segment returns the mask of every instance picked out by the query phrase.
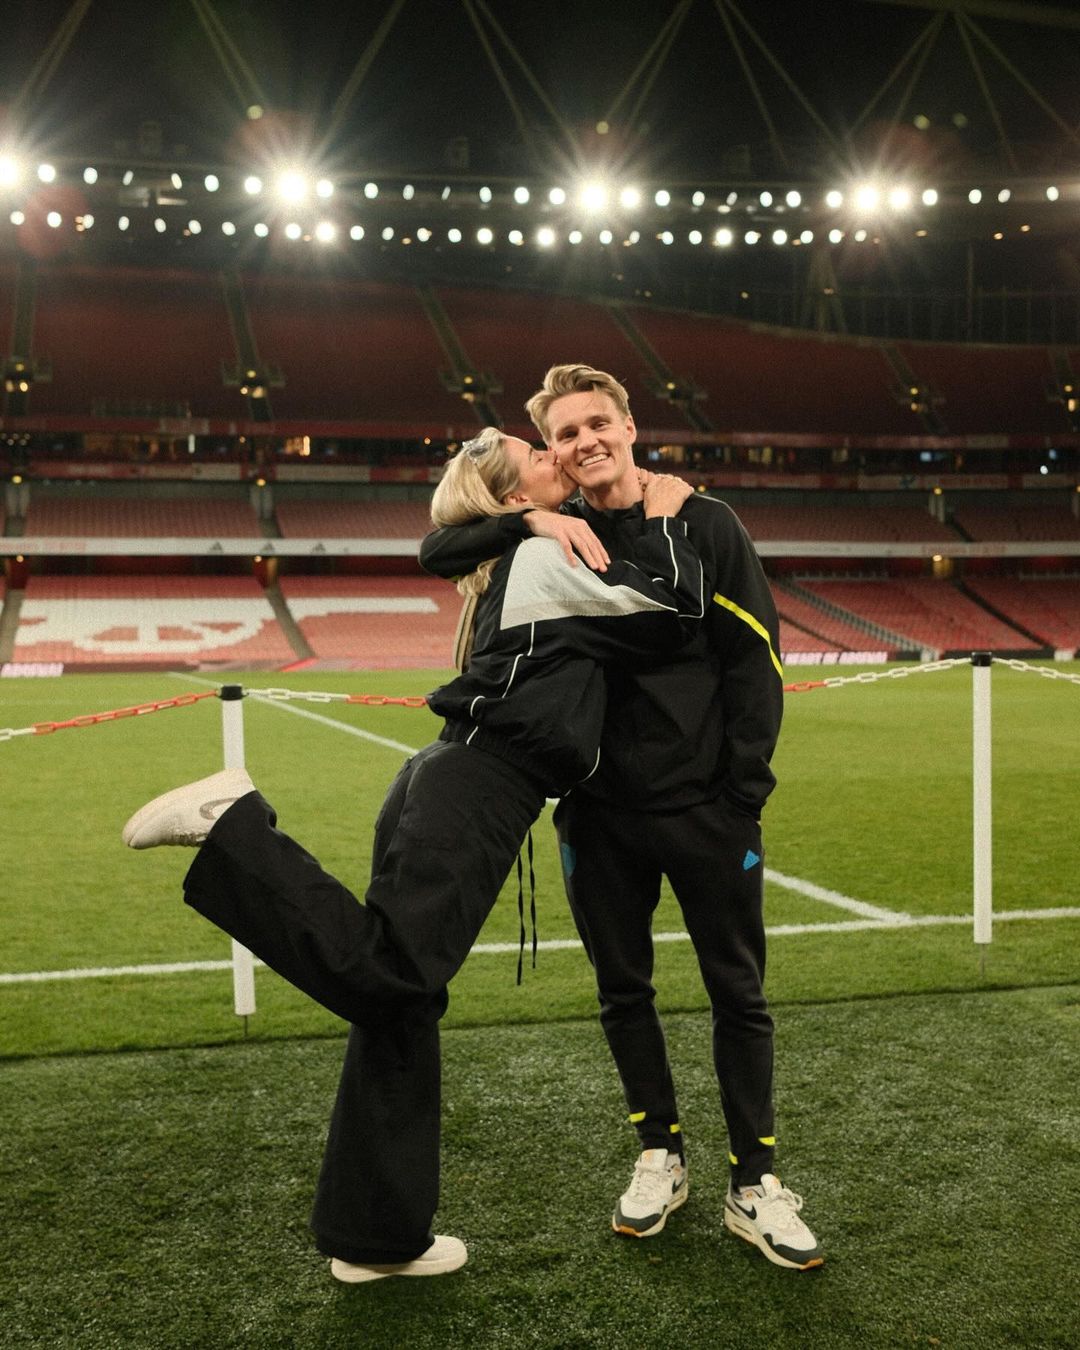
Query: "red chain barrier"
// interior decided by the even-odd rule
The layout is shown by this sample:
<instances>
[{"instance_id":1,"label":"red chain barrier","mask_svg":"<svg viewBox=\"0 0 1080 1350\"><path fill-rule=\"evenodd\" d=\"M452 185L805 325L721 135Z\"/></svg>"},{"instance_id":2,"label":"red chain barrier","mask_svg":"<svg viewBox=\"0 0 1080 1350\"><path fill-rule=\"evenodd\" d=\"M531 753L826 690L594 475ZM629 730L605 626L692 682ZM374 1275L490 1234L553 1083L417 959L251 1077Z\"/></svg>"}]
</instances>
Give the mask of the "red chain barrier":
<instances>
[{"instance_id":1,"label":"red chain barrier","mask_svg":"<svg viewBox=\"0 0 1080 1350\"><path fill-rule=\"evenodd\" d=\"M218 690L184 694L170 699L160 700L94 714L81 715L67 720L37 723L33 724L33 734L38 735L48 734L63 729L90 726L109 721L146 714L175 707L188 706L206 698L218 697Z\"/></svg>"},{"instance_id":2,"label":"red chain barrier","mask_svg":"<svg viewBox=\"0 0 1080 1350\"><path fill-rule=\"evenodd\" d=\"M809 681L790 684L784 686L784 693L790 693L802 692L821 687L827 687L827 682L823 680Z\"/></svg>"},{"instance_id":3,"label":"red chain barrier","mask_svg":"<svg viewBox=\"0 0 1080 1350\"><path fill-rule=\"evenodd\" d=\"M348 695L345 701L352 704L360 704L374 706L395 705L416 708L427 706L426 696L414 696L396 697L364 694L366 695Z\"/></svg>"}]
</instances>

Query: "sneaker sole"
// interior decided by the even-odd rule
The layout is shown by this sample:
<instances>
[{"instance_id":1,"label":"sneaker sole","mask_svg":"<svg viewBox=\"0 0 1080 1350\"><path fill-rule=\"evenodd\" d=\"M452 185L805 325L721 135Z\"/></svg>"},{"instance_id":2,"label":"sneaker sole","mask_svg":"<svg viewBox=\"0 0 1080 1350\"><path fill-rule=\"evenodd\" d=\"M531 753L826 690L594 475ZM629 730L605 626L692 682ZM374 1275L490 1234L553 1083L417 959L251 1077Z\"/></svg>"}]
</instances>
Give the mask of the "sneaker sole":
<instances>
[{"instance_id":1,"label":"sneaker sole","mask_svg":"<svg viewBox=\"0 0 1080 1350\"><path fill-rule=\"evenodd\" d=\"M655 1224L647 1230L639 1230L626 1225L621 1225L617 1222L618 1211L612 1216L612 1229L616 1233L637 1238L646 1238L657 1234L662 1231L670 1214L681 1207L686 1201L688 1197L688 1182L674 1195Z\"/></svg>"},{"instance_id":2,"label":"sneaker sole","mask_svg":"<svg viewBox=\"0 0 1080 1350\"><path fill-rule=\"evenodd\" d=\"M133 849L143 849L155 846L154 837L157 831L156 821L162 816L170 814L177 804L188 799L195 784L188 784L161 795L145 805L129 818L122 830L122 842ZM225 770L214 776L222 779L223 789L228 796L229 789L238 785L235 775L242 774L242 770ZM241 777L239 785L243 785L246 780ZM209 832L212 822L206 826Z\"/></svg>"},{"instance_id":3,"label":"sneaker sole","mask_svg":"<svg viewBox=\"0 0 1080 1350\"><path fill-rule=\"evenodd\" d=\"M777 1252L757 1230L725 1205L724 1214L724 1225L732 1233L759 1249L770 1262L789 1269L802 1270L814 1269L823 1265L825 1257L817 1256L801 1263L790 1259Z\"/></svg>"},{"instance_id":4,"label":"sneaker sole","mask_svg":"<svg viewBox=\"0 0 1080 1350\"><path fill-rule=\"evenodd\" d=\"M411 1277L422 1277L442 1275L458 1270L466 1264L467 1256L454 1255L426 1262L421 1259L395 1265L355 1266L333 1257L330 1263L332 1275L339 1281L351 1284L367 1282L396 1276Z\"/></svg>"}]
</instances>

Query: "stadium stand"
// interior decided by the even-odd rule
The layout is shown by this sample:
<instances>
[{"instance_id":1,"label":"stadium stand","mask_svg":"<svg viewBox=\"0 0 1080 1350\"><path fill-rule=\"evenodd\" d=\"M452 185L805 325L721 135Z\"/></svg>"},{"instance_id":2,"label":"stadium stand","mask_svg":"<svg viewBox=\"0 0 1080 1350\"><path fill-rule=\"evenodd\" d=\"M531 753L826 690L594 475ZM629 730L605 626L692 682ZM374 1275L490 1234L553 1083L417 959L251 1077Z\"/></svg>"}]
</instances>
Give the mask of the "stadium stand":
<instances>
[{"instance_id":1,"label":"stadium stand","mask_svg":"<svg viewBox=\"0 0 1080 1350\"><path fill-rule=\"evenodd\" d=\"M805 505L739 505L734 508L750 534L755 540L789 540L887 542L955 542L958 537L955 531L937 521L922 507L900 505L870 508L856 499L851 505L818 505L809 499Z\"/></svg>"},{"instance_id":2,"label":"stadium stand","mask_svg":"<svg viewBox=\"0 0 1080 1350\"><path fill-rule=\"evenodd\" d=\"M163 498L128 496L51 494L39 488L32 495L24 532L26 536L114 537L251 538L260 535L261 527L253 509L246 501L206 495Z\"/></svg>"},{"instance_id":3,"label":"stadium stand","mask_svg":"<svg viewBox=\"0 0 1080 1350\"><path fill-rule=\"evenodd\" d=\"M428 501L391 501L374 499L362 501L288 500L279 495L275 513L283 538L364 538L419 539L431 528Z\"/></svg>"},{"instance_id":4,"label":"stadium stand","mask_svg":"<svg viewBox=\"0 0 1080 1350\"><path fill-rule=\"evenodd\" d=\"M813 579L801 581L802 586L859 618L874 623L911 639L913 646L943 652L983 649L1033 652L1041 646L989 612L950 583L926 578L899 580L881 578L866 580Z\"/></svg>"},{"instance_id":5,"label":"stadium stand","mask_svg":"<svg viewBox=\"0 0 1080 1350\"><path fill-rule=\"evenodd\" d=\"M1080 577L1046 578L1012 578L980 577L967 580L967 588L1006 619L1038 637L1056 650L1080 650Z\"/></svg>"},{"instance_id":6,"label":"stadium stand","mask_svg":"<svg viewBox=\"0 0 1080 1350\"><path fill-rule=\"evenodd\" d=\"M236 391L224 388L221 363L235 361L236 356L217 273L104 266L91 268L55 261L38 269L33 351L51 360L52 381L33 386L34 413L87 414L96 409L107 415L137 415L137 408L189 410L193 416L236 416L244 407Z\"/></svg>"},{"instance_id":7,"label":"stadium stand","mask_svg":"<svg viewBox=\"0 0 1080 1350\"><path fill-rule=\"evenodd\" d=\"M960 501L954 509L953 520L971 540L999 542L1071 540L1080 539L1080 521L1066 507L1050 503L1027 506L1013 504L1003 505Z\"/></svg>"},{"instance_id":8,"label":"stadium stand","mask_svg":"<svg viewBox=\"0 0 1080 1350\"><path fill-rule=\"evenodd\" d=\"M21 612L13 659L19 662L63 662L69 667L111 665L166 667L211 662L249 662L282 664L296 657L262 589L253 578L197 577L61 577L35 576L30 578Z\"/></svg>"},{"instance_id":9,"label":"stadium stand","mask_svg":"<svg viewBox=\"0 0 1080 1350\"><path fill-rule=\"evenodd\" d=\"M383 423L460 422L467 411L459 398L441 387L437 372L448 364L413 288L340 278L303 278L301 298L296 280L287 276L246 274L242 281L252 332L264 363L281 368L285 385L268 391L276 419L361 420Z\"/></svg>"},{"instance_id":10,"label":"stadium stand","mask_svg":"<svg viewBox=\"0 0 1080 1350\"><path fill-rule=\"evenodd\" d=\"M715 427L768 432L794 431L844 435L857 433L917 435L921 429L914 415L896 402L891 391L896 380L879 343L760 327L711 316L637 308L627 311L632 321L678 378L692 378L709 396L700 407ZM668 425L678 421L669 414Z\"/></svg>"},{"instance_id":11,"label":"stadium stand","mask_svg":"<svg viewBox=\"0 0 1080 1350\"><path fill-rule=\"evenodd\" d=\"M280 588L289 610L316 657L352 668L444 668L450 664L461 599L454 587L445 581L427 577L330 578L292 575L281 577Z\"/></svg>"},{"instance_id":12,"label":"stadium stand","mask_svg":"<svg viewBox=\"0 0 1080 1350\"><path fill-rule=\"evenodd\" d=\"M948 430L966 434L1024 432L1062 433L1070 428L1063 405L1048 401L1045 386L1054 373L1047 348L955 343L898 343L898 348L919 381L927 383L940 403L935 403L935 410Z\"/></svg>"},{"instance_id":13,"label":"stadium stand","mask_svg":"<svg viewBox=\"0 0 1080 1350\"><path fill-rule=\"evenodd\" d=\"M880 646L878 639L868 634L866 629L837 617L814 605L812 601L798 594L791 585L774 579L771 583L775 601L781 619L815 640L817 649L862 651ZM808 650L807 646L791 650Z\"/></svg>"}]
</instances>

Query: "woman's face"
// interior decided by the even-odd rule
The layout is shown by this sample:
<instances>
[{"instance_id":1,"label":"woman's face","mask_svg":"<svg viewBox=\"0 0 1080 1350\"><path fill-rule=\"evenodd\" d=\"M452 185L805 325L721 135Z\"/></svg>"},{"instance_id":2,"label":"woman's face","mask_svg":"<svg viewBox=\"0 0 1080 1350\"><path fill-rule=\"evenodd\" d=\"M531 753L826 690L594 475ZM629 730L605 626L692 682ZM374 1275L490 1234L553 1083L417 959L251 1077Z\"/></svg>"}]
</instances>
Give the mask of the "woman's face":
<instances>
[{"instance_id":1,"label":"woman's face","mask_svg":"<svg viewBox=\"0 0 1080 1350\"><path fill-rule=\"evenodd\" d=\"M519 477L518 488L508 497L510 501L529 501L540 507L555 510L564 502L574 489L574 485L564 474L553 451L546 449L536 449L517 437L506 436L505 441L505 452L518 471Z\"/></svg>"}]
</instances>

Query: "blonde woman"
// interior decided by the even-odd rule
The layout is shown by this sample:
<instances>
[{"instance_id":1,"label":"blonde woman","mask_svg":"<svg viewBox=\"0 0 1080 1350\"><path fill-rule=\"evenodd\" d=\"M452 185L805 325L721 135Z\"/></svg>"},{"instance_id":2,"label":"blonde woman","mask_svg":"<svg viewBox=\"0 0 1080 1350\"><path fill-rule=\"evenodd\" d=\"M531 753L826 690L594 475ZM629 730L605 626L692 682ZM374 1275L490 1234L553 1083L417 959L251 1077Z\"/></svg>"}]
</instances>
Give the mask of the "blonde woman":
<instances>
[{"instance_id":1,"label":"blonde woman","mask_svg":"<svg viewBox=\"0 0 1080 1350\"><path fill-rule=\"evenodd\" d=\"M428 704L446 721L439 739L407 761L391 786L377 821L371 880L363 903L276 826L276 815L243 771L228 770L159 797L130 818L122 837L133 849L182 843L199 849L184 881L186 901L311 997L352 1024L311 1223L336 1278L352 1284L391 1275L434 1275L458 1269L468 1254L459 1238L431 1234L438 1195L440 1068L438 1023L448 1003L447 984L466 958L546 797L563 795L596 770L605 702L603 662L642 659L684 641L701 618L704 600L700 565L676 516L689 490L678 480L656 480L638 555L599 576L584 565L573 566L551 538L518 542L460 583L476 601L471 658L462 674L430 695ZM452 458L433 499L433 519L443 525L524 508L555 511L571 490L554 456L489 427Z\"/></svg>"}]
</instances>

